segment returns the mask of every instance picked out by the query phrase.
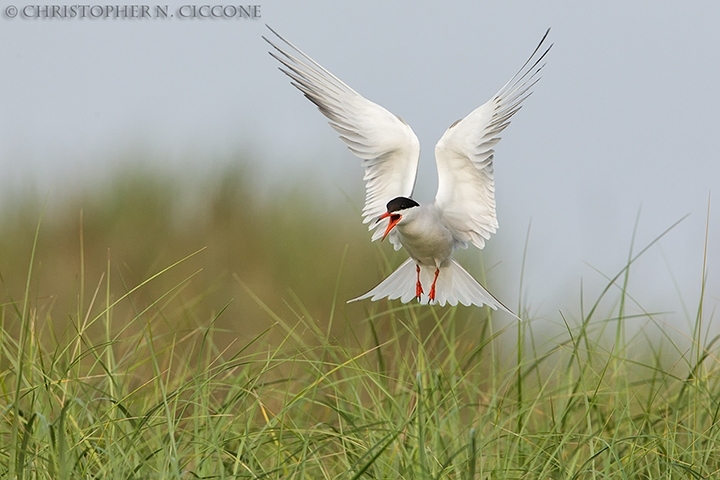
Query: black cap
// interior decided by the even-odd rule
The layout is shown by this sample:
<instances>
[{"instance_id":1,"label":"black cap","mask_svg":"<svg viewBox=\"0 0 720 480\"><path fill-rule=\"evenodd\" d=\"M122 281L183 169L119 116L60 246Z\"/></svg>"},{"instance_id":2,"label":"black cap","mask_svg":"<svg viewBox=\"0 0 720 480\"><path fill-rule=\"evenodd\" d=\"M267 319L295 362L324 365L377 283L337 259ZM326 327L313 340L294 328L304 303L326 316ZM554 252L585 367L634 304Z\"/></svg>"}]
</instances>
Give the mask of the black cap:
<instances>
[{"instance_id":1,"label":"black cap","mask_svg":"<svg viewBox=\"0 0 720 480\"><path fill-rule=\"evenodd\" d=\"M420 206L417 202L412 199L405 197L397 197L387 203L387 211L392 213L410 208Z\"/></svg>"}]
</instances>

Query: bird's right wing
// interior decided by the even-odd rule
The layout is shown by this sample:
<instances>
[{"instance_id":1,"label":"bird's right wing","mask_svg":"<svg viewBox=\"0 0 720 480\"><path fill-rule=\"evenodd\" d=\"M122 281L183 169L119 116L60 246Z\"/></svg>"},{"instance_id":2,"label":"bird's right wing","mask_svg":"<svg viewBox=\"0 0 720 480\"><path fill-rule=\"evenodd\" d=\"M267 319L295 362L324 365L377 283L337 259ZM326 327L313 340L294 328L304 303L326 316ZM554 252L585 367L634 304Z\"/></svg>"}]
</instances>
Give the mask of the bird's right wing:
<instances>
[{"instance_id":1,"label":"bird's right wing","mask_svg":"<svg viewBox=\"0 0 720 480\"><path fill-rule=\"evenodd\" d=\"M381 238L388 220L375 223L379 216L386 212L386 204L394 198L401 196L410 197L414 188L420 151L417 137L404 120L358 94L351 88L274 31L270 29L280 42L275 43L263 37L276 51L269 53L286 68L279 68L292 79L292 84L302 92L329 120L329 124L336 130L352 152L361 159L365 170L366 194L365 203L362 213L364 223L370 223L369 230L382 226L374 232L372 240Z\"/></svg>"}]
</instances>

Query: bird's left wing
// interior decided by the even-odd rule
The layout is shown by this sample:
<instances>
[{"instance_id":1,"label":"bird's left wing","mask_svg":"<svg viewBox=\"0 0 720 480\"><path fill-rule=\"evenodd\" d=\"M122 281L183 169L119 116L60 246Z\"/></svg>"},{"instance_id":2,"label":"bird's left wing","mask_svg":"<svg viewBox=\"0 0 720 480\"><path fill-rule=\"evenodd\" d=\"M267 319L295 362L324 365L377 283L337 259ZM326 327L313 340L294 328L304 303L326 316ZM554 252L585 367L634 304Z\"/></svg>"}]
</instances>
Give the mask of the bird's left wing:
<instances>
[{"instance_id":1,"label":"bird's left wing","mask_svg":"<svg viewBox=\"0 0 720 480\"><path fill-rule=\"evenodd\" d=\"M292 84L302 92L329 120L329 124L336 130L352 152L361 159L365 171L366 193L365 203L362 213L364 223L370 223L369 229L381 227L374 232L373 240L381 238L388 220L375 223L379 216L386 212L386 203L399 196L411 196L415 182L419 157L419 141L407 123L381 106L366 99L270 28L279 41L275 43L263 37L276 51L269 53L286 68L279 68L292 79Z\"/></svg>"},{"instance_id":2,"label":"bird's left wing","mask_svg":"<svg viewBox=\"0 0 720 480\"><path fill-rule=\"evenodd\" d=\"M531 88L539 79L538 74L544 65L542 61L552 45L544 50L542 46L548 35L549 30L523 66L493 98L448 128L437 144L435 150L439 184L435 202L445 224L451 229L457 245L464 247L470 242L479 248L484 248L485 240L495 233L498 226L496 215L494 192L493 147L501 140L497 135L509 125L510 119L520 108L522 103L531 93Z\"/></svg>"}]
</instances>

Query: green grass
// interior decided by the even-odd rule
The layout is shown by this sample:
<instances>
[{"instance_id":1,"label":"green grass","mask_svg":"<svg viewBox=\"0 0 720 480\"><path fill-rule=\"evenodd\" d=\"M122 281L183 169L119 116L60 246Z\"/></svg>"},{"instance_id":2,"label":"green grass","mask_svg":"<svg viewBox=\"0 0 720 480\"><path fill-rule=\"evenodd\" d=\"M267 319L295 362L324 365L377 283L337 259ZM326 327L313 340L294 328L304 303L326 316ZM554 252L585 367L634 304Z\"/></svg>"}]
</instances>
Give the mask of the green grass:
<instances>
[{"instance_id":1,"label":"green grass","mask_svg":"<svg viewBox=\"0 0 720 480\"><path fill-rule=\"evenodd\" d=\"M698 304L694 330L686 335L673 331L653 312L629 313L632 296L627 287L636 252L575 321L558 312L554 329L535 330L532 318L518 324L503 318L488 318L485 309L436 308L385 302L345 306L345 289L373 282L355 278L354 246L334 250L320 239L325 234L312 205L298 206L312 226L284 217L274 204L239 210L226 201L222 221L207 220L203 232L164 225L171 203L157 184L152 184L136 211L127 212L123 200L108 200L103 214L86 207L81 220L77 203L68 203L79 219L68 223L30 209L36 223L14 217L0 231L0 243L19 252L0 258L3 294L0 304L0 476L19 479L147 478L608 479L663 479L716 478L720 472L720 382L717 338L705 338L709 317ZM274 272L272 257L294 254L270 240L279 229L300 235L324 256L323 271L313 271L313 282L251 275L262 265ZM247 241L239 228L265 230L266 242L247 252L217 253ZM136 243L124 244L117 235L139 237ZM369 254L382 266L388 261L371 249Z\"/></svg>"}]
</instances>

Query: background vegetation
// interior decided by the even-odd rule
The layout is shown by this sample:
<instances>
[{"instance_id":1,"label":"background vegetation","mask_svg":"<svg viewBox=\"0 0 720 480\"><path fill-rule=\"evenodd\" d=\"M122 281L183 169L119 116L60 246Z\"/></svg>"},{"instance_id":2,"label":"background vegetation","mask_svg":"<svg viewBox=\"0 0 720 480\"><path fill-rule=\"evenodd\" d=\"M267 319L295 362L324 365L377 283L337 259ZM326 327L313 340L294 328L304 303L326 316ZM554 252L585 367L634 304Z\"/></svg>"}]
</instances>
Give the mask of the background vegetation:
<instances>
[{"instance_id":1,"label":"background vegetation","mask_svg":"<svg viewBox=\"0 0 720 480\"><path fill-rule=\"evenodd\" d=\"M553 328L536 329L532 317L521 323L488 316L486 309L424 307L383 302L345 305L345 300L368 290L403 257L369 241L363 226L324 199L310 197L291 182L268 193L258 191L242 167L207 178L178 178L142 169L120 174L103 186L46 199L31 194L7 199L0 223L0 474L9 478L573 478L712 478L720 472L718 416L720 412L717 339L709 334L712 315L703 311L700 297L689 334L673 330L654 313L627 314L633 295L626 288L631 262L584 306L580 320L565 318L559 305ZM649 328L627 329L629 323Z\"/></svg>"}]
</instances>

